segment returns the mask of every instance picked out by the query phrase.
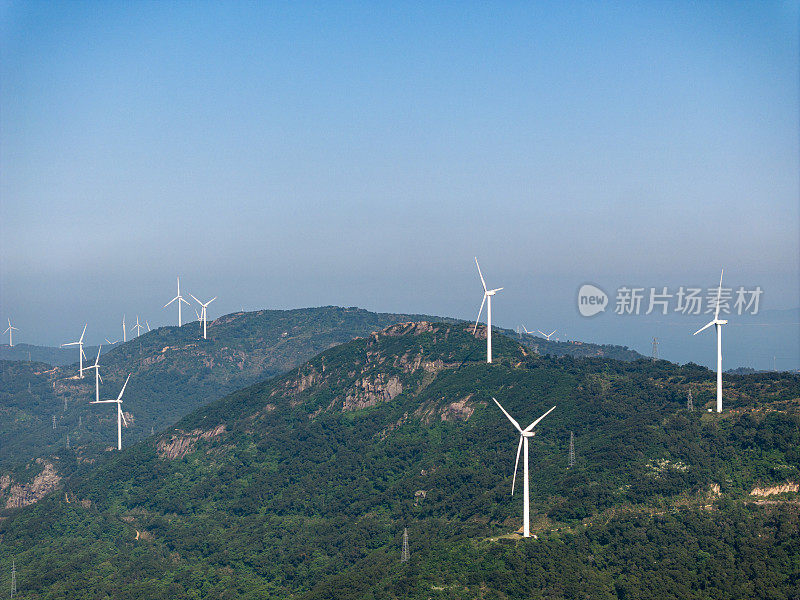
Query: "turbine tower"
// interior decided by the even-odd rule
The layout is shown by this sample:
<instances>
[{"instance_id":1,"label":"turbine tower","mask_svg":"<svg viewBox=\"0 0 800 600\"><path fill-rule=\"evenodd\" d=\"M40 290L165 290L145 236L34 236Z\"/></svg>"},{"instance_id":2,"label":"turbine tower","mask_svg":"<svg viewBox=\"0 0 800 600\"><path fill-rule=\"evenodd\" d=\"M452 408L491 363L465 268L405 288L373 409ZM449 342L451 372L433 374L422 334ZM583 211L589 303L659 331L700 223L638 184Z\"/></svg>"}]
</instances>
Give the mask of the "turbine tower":
<instances>
[{"instance_id":1,"label":"turbine tower","mask_svg":"<svg viewBox=\"0 0 800 600\"><path fill-rule=\"evenodd\" d=\"M91 404L102 403L117 403L117 434L118 441L117 446L118 450L122 450L121 435L122 423L124 420L126 428L128 425L121 408L122 400L122 396L127 385L130 375L129 373L117 399L113 400L102 400L104 401L97 400Z\"/></svg>"},{"instance_id":2,"label":"turbine tower","mask_svg":"<svg viewBox=\"0 0 800 600\"><path fill-rule=\"evenodd\" d=\"M99 385L102 380L101 376L99 374L99 360L102 346L99 346L97 355L95 363L93 365L86 368L87 371L93 369L95 370L96 376L95 381L96 379L96 402L99 402Z\"/></svg>"},{"instance_id":3,"label":"turbine tower","mask_svg":"<svg viewBox=\"0 0 800 600\"><path fill-rule=\"evenodd\" d=\"M724 269L721 272L720 281L715 309L714 319L693 334L696 335L714 324L717 334L717 397L716 412L721 413L722 409L722 358L721 331L722 325L727 324L728 321L719 319L721 288L722 280Z\"/></svg>"},{"instance_id":4,"label":"turbine tower","mask_svg":"<svg viewBox=\"0 0 800 600\"><path fill-rule=\"evenodd\" d=\"M483 299L479 311L475 326L473 330L473 335L475 334L480 317L485 303L487 303L487 363L492 363L491 330L491 300L495 293L505 288L498 288L490 290L487 288L478 263L477 257L475 257L476 266L477 266L484 291Z\"/></svg>"},{"instance_id":5,"label":"turbine tower","mask_svg":"<svg viewBox=\"0 0 800 600\"><path fill-rule=\"evenodd\" d=\"M524 481L523 520L523 537L530 537L529 474L529 462L528 458L529 444L529 438L535 436L534 427L551 412L557 407L554 406L523 430L517 422L510 415L494 397L494 401L519 433L520 437L515 464L514 474L512 482L512 496L514 491L516 475L519 463L520 453L524 445L524 457L523 461Z\"/></svg>"},{"instance_id":6,"label":"turbine tower","mask_svg":"<svg viewBox=\"0 0 800 600\"><path fill-rule=\"evenodd\" d=\"M207 340L207 308L210 303L214 301L218 297L215 297L205 303L205 304L201 302L195 297L190 293L190 296L202 307L199 319L202 320L203 326L203 338Z\"/></svg>"},{"instance_id":7,"label":"turbine tower","mask_svg":"<svg viewBox=\"0 0 800 600\"><path fill-rule=\"evenodd\" d=\"M136 324L131 327L130 329L132 330L136 330L136 337L139 337L141 330L145 327L139 323L138 315L137 314L136 320Z\"/></svg>"},{"instance_id":8,"label":"turbine tower","mask_svg":"<svg viewBox=\"0 0 800 600\"><path fill-rule=\"evenodd\" d=\"M182 325L182 321L181 302L189 304L180 294L180 281L178 276L177 281L177 293L176 297L163 306L165 308L174 302L178 301L178 326L181 327Z\"/></svg>"},{"instance_id":9,"label":"turbine tower","mask_svg":"<svg viewBox=\"0 0 800 600\"><path fill-rule=\"evenodd\" d=\"M542 331L537 329L538 332L548 341L550 341L550 339L557 331L558 330L554 330L549 334L547 334Z\"/></svg>"},{"instance_id":10,"label":"turbine tower","mask_svg":"<svg viewBox=\"0 0 800 600\"><path fill-rule=\"evenodd\" d=\"M78 345L79 347L79 377L83 379L83 359L85 356L83 349L83 342L86 329L88 324L85 324L82 334L79 340L75 342L66 343L61 345L61 347L67 346Z\"/></svg>"},{"instance_id":11,"label":"turbine tower","mask_svg":"<svg viewBox=\"0 0 800 600\"><path fill-rule=\"evenodd\" d=\"M123 336L122 340L124 344L127 341L126 336L126 330L125 315L123 315L122 322L122 328Z\"/></svg>"},{"instance_id":12,"label":"turbine tower","mask_svg":"<svg viewBox=\"0 0 800 600\"><path fill-rule=\"evenodd\" d=\"M8 333L9 335L9 347L13 347L13 338L12 338L14 330L19 331L19 329L15 327L13 327L11 323L10 318L8 318L8 327L3 333L3 334Z\"/></svg>"}]
</instances>

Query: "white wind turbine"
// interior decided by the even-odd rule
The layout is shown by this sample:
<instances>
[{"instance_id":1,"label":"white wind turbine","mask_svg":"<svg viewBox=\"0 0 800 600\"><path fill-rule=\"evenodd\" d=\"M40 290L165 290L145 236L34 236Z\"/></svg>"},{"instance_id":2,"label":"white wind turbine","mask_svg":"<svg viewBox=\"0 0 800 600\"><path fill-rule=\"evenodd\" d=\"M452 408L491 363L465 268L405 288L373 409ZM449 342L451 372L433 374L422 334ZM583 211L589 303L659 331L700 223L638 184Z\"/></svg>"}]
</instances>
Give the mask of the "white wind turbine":
<instances>
[{"instance_id":1,"label":"white wind turbine","mask_svg":"<svg viewBox=\"0 0 800 600\"><path fill-rule=\"evenodd\" d=\"M207 340L207 308L210 303L214 301L218 297L215 297L205 303L205 304L201 302L195 297L190 293L190 296L202 307L199 319L202 320L203 326L203 338Z\"/></svg>"},{"instance_id":2,"label":"white wind turbine","mask_svg":"<svg viewBox=\"0 0 800 600\"><path fill-rule=\"evenodd\" d=\"M494 401L520 434L520 439L516 456L514 475L512 481L512 494L513 496L517 470L519 462L520 453L524 445L524 460L523 458L524 484L523 517L523 537L530 537L530 509L529 502L530 498L529 489L529 462L528 457L529 445L528 440L535 435L534 427L551 412L557 407L554 406L524 429L510 415L494 397Z\"/></svg>"},{"instance_id":3,"label":"white wind turbine","mask_svg":"<svg viewBox=\"0 0 800 600\"><path fill-rule=\"evenodd\" d=\"M99 346L95 364L86 368L87 371L93 369L95 370L96 376L96 402L99 402L99 385L102 380L101 376L99 374L99 360L102 346Z\"/></svg>"},{"instance_id":4,"label":"white wind turbine","mask_svg":"<svg viewBox=\"0 0 800 600\"><path fill-rule=\"evenodd\" d=\"M717 334L717 395L716 412L720 413L722 410L722 357L721 334L721 326L727 324L728 320L722 320L718 318L720 308L721 288L722 280L724 269L721 272L720 281L715 309L714 319L693 334L696 335L714 324Z\"/></svg>"},{"instance_id":5,"label":"white wind turbine","mask_svg":"<svg viewBox=\"0 0 800 600\"><path fill-rule=\"evenodd\" d=\"M86 329L88 324L85 324L81 337L78 341L69 343L61 344L61 347L67 346L78 345L79 347L79 374L80 378L83 378L83 359L85 356L83 349L83 341Z\"/></svg>"},{"instance_id":6,"label":"white wind turbine","mask_svg":"<svg viewBox=\"0 0 800 600\"><path fill-rule=\"evenodd\" d=\"M143 327L139 322L138 316L137 314L136 320L136 324L131 327L130 329L132 330L136 330L136 337L139 337L140 333L141 330L144 329L144 325Z\"/></svg>"},{"instance_id":7,"label":"white wind turbine","mask_svg":"<svg viewBox=\"0 0 800 600\"><path fill-rule=\"evenodd\" d=\"M11 323L10 318L8 318L8 327L3 333L3 334L8 333L9 335L9 347L13 347L13 340L12 336L14 330L19 331L19 329L15 327L13 327Z\"/></svg>"},{"instance_id":8,"label":"white wind turbine","mask_svg":"<svg viewBox=\"0 0 800 600\"><path fill-rule=\"evenodd\" d=\"M126 428L128 425L121 408L122 400L122 396L127 385L130 375L129 373L117 399L113 400L105 400L103 401L97 400L91 404L102 403L117 403L117 432L118 442L117 446L118 450L122 450L121 435L122 423L124 420Z\"/></svg>"},{"instance_id":9,"label":"white wind turbine","mask_svg":"<svg viewBox=\"0 0 800 600\"><path fill-rule=\"evenodd\" d=\"M490 290L487 288L478 263L477 257L475 257L475 261L484 290L483 300L482 301L473 331L473 335L475 334L480 317L485 303L487 303L487 363L492 363L491 330L491 300L495 293L505 288L498 288Z\"/></svg>"},{"instance_id":10,"label":"white wind turbine","mask_svg":"<svg viewBox=\"0 0 800 600\"><path fill-rule=\"evenodd\" d=\"M549 334L547 334L537 329L538 332L549 341L550 341L551 336L553 336L557 331L558 330L554 330Z\"/></svg>"},{"instance_id":11,"label":"white wind turbine","mask_svg":"<svg viewBox=\"0 0 800 600\"><path fill-rule=\"evenodd\" d=\"M178 302L178 326L181 327L182 323L181 302L185 303L189 306L189 302L182 297L180 293L180 281L178 276L177 281L177 295L171 301L164 305L164 309L171 304L176 301Z\"/></svg>"}]
</instances>

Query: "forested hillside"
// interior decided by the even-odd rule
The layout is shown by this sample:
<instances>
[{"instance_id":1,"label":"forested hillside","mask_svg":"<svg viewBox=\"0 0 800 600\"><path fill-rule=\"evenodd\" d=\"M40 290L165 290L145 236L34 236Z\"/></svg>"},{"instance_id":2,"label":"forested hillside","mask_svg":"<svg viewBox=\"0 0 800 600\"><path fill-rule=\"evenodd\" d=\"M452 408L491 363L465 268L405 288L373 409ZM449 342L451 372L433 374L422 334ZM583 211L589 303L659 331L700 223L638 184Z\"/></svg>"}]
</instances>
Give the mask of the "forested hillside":
<instances>
[{"instance_id":1,"label":"forested hillside","mask_svg":"<svg viewBox=\"0 0 800 600\"><path fill-rule=\"evenodd\" d=\"M794 598L800 578L797 485L800 462L800 377L787 374L725 377L726 411L721 415L704 411L713 401L714 375L705 368L647 361L628 362L537 355L508 337L496 337L496 362L488 365L467 324L421 322L394 326L328 350L289 373L236 392L185 417L176 426L121 453L106 453L91 472L74 476L36 505L8 511L0 526L0 565L16 560L23 598L286 598ZM518 434L490 400L494 395L523 424L555 405L531 442L533 539L520 539L514 532L521 524L521 494L509 495ZM410 562L399 562L402 531L409 530ZM575 435L576 465L568 467L569 432ZM62 462L78 462L79 452L61 452ZM692 389L696 411L686 411L686 393ZM7 568L0 575L0 588L7 583Z\"/></svg>"}]
</instances>

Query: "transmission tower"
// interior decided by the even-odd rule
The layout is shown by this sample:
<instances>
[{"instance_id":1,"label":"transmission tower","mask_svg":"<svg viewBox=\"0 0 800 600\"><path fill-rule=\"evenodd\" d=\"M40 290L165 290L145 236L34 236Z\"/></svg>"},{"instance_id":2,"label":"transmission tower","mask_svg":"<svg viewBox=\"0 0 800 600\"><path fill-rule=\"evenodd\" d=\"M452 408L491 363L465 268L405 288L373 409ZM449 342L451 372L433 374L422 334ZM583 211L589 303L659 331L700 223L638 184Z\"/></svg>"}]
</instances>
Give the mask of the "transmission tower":
<instances>
[{"instance_id":1,"label":"transmission tower","mask_svg":"<svg viewBox=\"0 0 800 600\"><path fill-rule=\"evenodd\" d=\"M408 562L410 558L410 554L408 542L408 532L407 528L404 528L403 537L403 541L401 555L401 562Z\"/></svg>"},{"instance_id":2,"label":"transmission tower","mask_svg":"<svg viewBox=\"0 0 800 600\"><path fill-rule=\"evenodd\" d=\"M79 415L79 428L82 428L82 415Z\"/></svg>"},{"instance_id":3,"label":"transmission tower","mask_svg":"<svg viewBox=\"0 0 800 600\"><path fill-rule=\"evenodd\" d=\"M66 449L69 449L70 447L70 443L69 436L67 433L66 438Z\"/></svg>"},{"instance_id":4,"label":"transmission tower","mask_svg":"<svg viewBox=\"0 0 800 600\"><path fill-rule=\"evenodd\" d=\"M570 432L569 456L568 461L568 465L571 469L575 464L575 459L574 436L574 432Z\"/></svg>"},{"instance_id":5,"label":"transmission tower","mask_svg":"<svg viewBox=\"0 0 800 600\"><path fill-rule=\"evenodd\" d=\"M64 410L66 413L67 407L67 399L65 396L64 401Z\"/></svg>"},{"instance_id":6,"label":"transmission tower","mask_svg":"<svg viewBox=\"0 0 800 600\"><path fill-rule=\"evenodd\" d=\"M687 409L690 413L694 411L693 400L691 389L689 389L687 397Z\"/></svg>"},{"instance_id":7,"label":"transmission tower","mask_svg":"<svg viewBox=\"0 0 800 600\"><path fill-rule=\"evenodd\" d=\"M54 414L52 417L52 425L54 431L56 428L56 417Z\"/></svg>"},{"instance_id":8,"label":"transmission tower","mask_svg":"<svg viewBox=\"0 0 800 600\"><path fill-rule=\"evenodd\" d=\"M656 337L653 338L652 347L652 360L654 361L658 360L658 345L659 343Z\"/></svg>"},{"instance_id":9,"label":"transmission tower","mask_svg":"<svg viewBox=\"0 0 800 600\"><path fill-rule=\"evenodd\" d=\"M11 593L10 598L13 599L17 591L16 582L16 574L15 561L12 561L11 585Z\"/></svg>"}]
</instances>

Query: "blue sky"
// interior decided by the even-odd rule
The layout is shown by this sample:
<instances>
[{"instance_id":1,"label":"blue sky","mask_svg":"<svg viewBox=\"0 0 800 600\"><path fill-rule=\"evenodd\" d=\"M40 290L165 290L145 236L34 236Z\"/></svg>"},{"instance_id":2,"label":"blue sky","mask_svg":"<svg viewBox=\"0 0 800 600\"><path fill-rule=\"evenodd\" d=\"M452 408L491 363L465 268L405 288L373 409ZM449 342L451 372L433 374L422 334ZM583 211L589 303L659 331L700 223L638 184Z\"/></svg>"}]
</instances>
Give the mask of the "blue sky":
<instances>
[{"instance_id":1,"label":"blue sky","mask_svg":"<svg viewBox=\"0 0 800 600\"><path fill-rule=\"evenodd\" d=\"M761 285L765 308L784 309L800 305L798 146L798 2L734 3L430 3L2 2L0 6L0 318L12 316L26 342L55 344L74 337L88 320L87 337L98 342L115 330L123 312L161 324L175 319L162 305L173 296L175 275L198 297L220 296L212 316L235 310L340 304L385 311L422 312L473 318L481 297L472 257L478 254L490 285L506 287L494 308L499 325L565 323L578 339L600 335L600 329L577 316L574 292L587 280L611 290L620 285L713 285L723 265L731 285ZM642 346L646 338L609 316L601 333L608 341Z\"/></svg>"}]
</instances>

